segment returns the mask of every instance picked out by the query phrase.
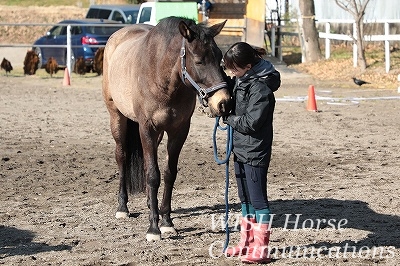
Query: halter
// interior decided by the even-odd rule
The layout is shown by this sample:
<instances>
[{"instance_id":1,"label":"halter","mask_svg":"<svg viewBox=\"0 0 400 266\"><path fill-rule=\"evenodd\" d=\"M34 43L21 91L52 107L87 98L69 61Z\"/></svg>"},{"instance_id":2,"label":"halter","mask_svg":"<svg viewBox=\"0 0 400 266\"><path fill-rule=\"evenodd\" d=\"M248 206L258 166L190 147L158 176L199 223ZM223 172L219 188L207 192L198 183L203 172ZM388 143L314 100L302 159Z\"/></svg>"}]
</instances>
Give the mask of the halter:
<instances>
[{"instance_id":1,"label":"halter","mask_svg":"<svg viewBox=\"0 0 400 266\"><path fill-rule=\"evenodd\" d=\"M222 82L218 84L208 88L201 88L193 79L189 74L187 71L186 67L186 63L185 38L182 39L182 44L180 54L182 71L182 75L181 77L184 84L186 78L196 90L198 94L199 101L204 107L208 106L205 100L208 98L208 94L218 90L227 86L227 82Z\"/></svg>"}]
</instances>

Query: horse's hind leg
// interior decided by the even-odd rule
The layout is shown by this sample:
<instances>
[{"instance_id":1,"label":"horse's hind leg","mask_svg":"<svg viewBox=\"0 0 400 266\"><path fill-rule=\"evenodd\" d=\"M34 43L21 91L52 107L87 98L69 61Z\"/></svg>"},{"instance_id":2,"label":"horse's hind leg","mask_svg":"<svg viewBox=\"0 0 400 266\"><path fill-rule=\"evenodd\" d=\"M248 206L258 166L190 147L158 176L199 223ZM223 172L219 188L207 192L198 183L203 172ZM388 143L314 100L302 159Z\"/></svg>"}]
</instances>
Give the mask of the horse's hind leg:
<instances>
[{"instance_id":1,"label":"horse's hind leg","mask_svg":"<svg viewBox=\"0 0 400 266\"><path fill-rule=\"evenodd\" d=\"M171 212L171 208L172 192L174 184L176 179L177 173L177 166L180 152L187 137L189 130L190 125L190 121L181 126L177 132L171 133L168 136L167 150L168 156L167 165L164 174L164 190L162 203L160 209L160 213L162 216L160 227L161 233L176 233L173 223L170 216Z\"/></svg>"},{"instance_id":2,"label":"horse's hind leg","mask_svg":"<svg viewBox=\"0 0 400 266\"><path fill-rule=\"evenodd\" d=\"M110 125L112 134L116 144L115 152L115 156L119 171L119 178L120 182L119 186L118 205L116 214L116 218L128 218L129 214L127 205L128 201L128 195L126 177L127 179L126 168L126 139L127 123L128 119L124 116L115 108L110 109Z\"/></svg>"}]
</instances>

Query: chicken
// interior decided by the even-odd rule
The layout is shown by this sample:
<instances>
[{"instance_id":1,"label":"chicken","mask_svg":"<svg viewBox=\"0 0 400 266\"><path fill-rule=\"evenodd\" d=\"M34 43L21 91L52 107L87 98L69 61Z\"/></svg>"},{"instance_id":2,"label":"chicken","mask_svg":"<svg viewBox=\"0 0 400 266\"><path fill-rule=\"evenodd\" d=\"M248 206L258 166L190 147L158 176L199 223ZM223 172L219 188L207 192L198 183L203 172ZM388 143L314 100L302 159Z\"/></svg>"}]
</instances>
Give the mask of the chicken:
<instances>
[{"instance_id":1,"label":"chicken","mask_svg":"<svg viewBox=\"0 0 400 266\"><path fill-rule=\"evenodd\" d=\"M103 73L103 63L104 51L104 47L101 47L96 51L93 65L93 69L98 75L102 75Z\"/></svg>"},{"instance_id":2,"label":"chicken","mask_svg":"<svg viewBox=\"0 0 400 266\"><path fill-rule=\"evenodd\" d=\"M83 57L81 56L78 58L77 59L75 63L74 72L78 74L83 75L86 73L86 65Z\"/></svg>"},{"instance_id":3,"label":"chicken","mask_svg":"<svg viewBox=\"0 0 400 266\"><path fill-rule=\"evenodd\" d=\"M38 69L39 59L38 55L32 50L28 50L24 61L24 74L30 75L34 75Z\"/></svg>"},{"instance_id":4,"label":"chicken","mask_svg":"<svg viewBox=\"0 0 400 266\"><path fill-rule=\"evenodd\" d=\"M10 61L9 61L5 58L4 57L1 63L1 69L4 69L6 72L7 77L9 72L10 73L13 68Z\"/></svg>"},{"instance_id":5,"label":"chicken","mask_svg":"<svg viewBox=\"0 0 400 266\"><path fill-rule=\"evenodd\" d=\"M50 76L51 78L53 74L57 73L58 69L58 65L56 59L54 57L50 57L47 62L45 66L45 68L46 72L50 74Z\"/></svg>"}]
</instances>

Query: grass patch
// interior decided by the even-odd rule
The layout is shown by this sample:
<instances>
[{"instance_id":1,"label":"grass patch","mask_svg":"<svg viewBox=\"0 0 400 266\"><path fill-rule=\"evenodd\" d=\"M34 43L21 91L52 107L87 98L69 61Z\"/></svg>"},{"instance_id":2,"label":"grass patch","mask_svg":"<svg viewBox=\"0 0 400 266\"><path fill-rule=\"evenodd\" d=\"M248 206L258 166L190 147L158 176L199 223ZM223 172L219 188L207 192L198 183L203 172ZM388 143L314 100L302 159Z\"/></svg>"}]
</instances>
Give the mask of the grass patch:
<instances>
[{"instance_id":1,"label":"grass patch","mask_svg":"<svg viewBox=\"0 0 400 266\"><path fill-rule=\"evenodd\" d=\"M35 75L25 75L23 69L22 65L21 67L17 67L9 73L8 74L9 77L33 77L39 79L53 79L58 82L59 81L61 85L64 77L64 69L59 69L57 73L53 74L53 77L50 77L50 73L49 75L45 70L41 68L36 71ZM71 80L77 79L94 78L98 77L98 74L93 72L87 73L83 75L75 74L77 73L73 72L71 74ZM6 78L6 75L3 69L0 72L0 77L2 78Z\"/></svg>"}]
</instances>

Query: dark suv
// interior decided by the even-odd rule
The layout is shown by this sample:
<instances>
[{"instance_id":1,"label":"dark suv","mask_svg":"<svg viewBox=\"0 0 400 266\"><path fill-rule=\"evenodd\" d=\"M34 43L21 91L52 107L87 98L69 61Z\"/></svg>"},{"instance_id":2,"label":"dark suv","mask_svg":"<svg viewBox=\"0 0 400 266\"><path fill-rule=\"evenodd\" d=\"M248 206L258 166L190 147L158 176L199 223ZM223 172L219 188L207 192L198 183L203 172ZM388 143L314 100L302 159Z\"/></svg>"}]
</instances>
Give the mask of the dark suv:
<instances>
[{"instance_id":1,"label":"dark suv","mask_svg":"<svg viewBox=\"0 0 400 266\"><path fill-rule=\"evenodd\" d=\"M92 18L105 19L117 21L126 24L134 24L136 23L140 5L91 5L87 13L86 18Z\"/></svg>"},{"instance_id":2,"label":"dark suv","mask_svg":"<svg viewBox=\"0 0 400 266\"><path fill-rule=\"evenodd\" d=\"M82 19L80 20L65 20L60 22L49 30L46 35L35 41L33 45L33 49L39 57L39 68L44 67L50 57L54 57L56 60L59 66L66 66L67 62L67 26L71 25L71 66L74 70L75 60L82 56L84 59L88 70L90 70L93 64L95 53L99 47L105 46L107 41L112 34L123 26L122 24L114 21L95 19Z\"/></svg>"}]
</instances>

